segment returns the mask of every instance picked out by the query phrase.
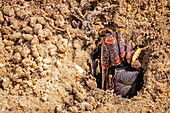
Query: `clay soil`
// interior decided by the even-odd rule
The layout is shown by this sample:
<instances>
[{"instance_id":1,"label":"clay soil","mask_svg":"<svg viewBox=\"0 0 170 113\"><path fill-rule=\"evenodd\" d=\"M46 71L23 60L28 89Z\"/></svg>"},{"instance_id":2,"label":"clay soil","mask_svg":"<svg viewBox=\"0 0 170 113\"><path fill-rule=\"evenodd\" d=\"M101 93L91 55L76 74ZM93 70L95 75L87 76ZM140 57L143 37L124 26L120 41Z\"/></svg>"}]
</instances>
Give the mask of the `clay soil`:
<instances>
[{"instance_id":1,"label":"clay soil","mask_svg":"<svg viewBox=\"0 0 170 113\"><path fill-rule=\"evenodd\" d=\"M170 27L169 21L170 12L169 10L170 4L169 0L48 0L1 0L0 3L0 112L7 113L32 113L36 112L41 113L112 113L170 113L170 37L169 33ZM93 59L93 53L102 38L100 32L103 28L109 28L116 32L120 27L126 30L126 43L132 39L134 47L143 46L148 46L141 54L139 59L142 64L144 76L144 83L142 88L132 99L123 98L119 95L114 94L112 90L107 90L105 91L99 88L100 84L94 74L92 65Z\"/></svg>"}]
</instances>

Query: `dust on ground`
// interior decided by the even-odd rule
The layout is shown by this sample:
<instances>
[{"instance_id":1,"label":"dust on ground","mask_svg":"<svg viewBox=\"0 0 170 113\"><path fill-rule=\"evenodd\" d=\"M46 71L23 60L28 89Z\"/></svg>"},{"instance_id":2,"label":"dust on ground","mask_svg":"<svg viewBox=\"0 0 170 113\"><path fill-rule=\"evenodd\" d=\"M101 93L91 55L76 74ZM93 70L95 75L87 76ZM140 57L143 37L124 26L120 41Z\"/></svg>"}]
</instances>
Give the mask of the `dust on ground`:
<instances>
[{"instance_id":1,"label":"dust on ground","mask_svg":"<svg viewBox=\"0 0 170 113\"><path fill-rule=\"evenodd\" d=\"M169 13L170 2L167 0L163 0L159 1L155 0L85 0L34 0L15 0L11 1L7 0L0 1L0 88L0 111L5 113L8 112L18 113L27 112L41 112L58 113L62 112L66 113L73 112L89 113L93 112L100 113L116 112L123 113L166 113L170 112L170 48L169 29L170 31L169 19L170 11ZM150 47L143 52L143 56L140 60L144 69L144 87L131 99L123 98L114 94L113 92L109 90L105 91L97 87L96 79L91 73L92 53L96 48L96 44L100 39L100 30L107 27L112 29L115 31L123 27L126 31L126 41L132 40L134 45L145 45Z\"/></svg>"}]
</instances>

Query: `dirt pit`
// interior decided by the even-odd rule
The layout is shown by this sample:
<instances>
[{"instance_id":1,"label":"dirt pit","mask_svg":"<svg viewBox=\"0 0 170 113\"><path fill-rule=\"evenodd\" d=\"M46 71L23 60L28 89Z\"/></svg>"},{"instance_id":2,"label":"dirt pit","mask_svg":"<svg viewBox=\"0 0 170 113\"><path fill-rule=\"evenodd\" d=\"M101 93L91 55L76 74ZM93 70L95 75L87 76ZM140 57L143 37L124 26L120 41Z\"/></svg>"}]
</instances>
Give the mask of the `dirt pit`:
<instances>
[{"instance_id":1,"label":"dirt pit","mask_svg":"<svg viewBox=\"0 0 170 113\"><path fill-rule=\"evenodd\" d=\"M169 32L170 28L169 21L169 13L170 2L167 0L158 1L154 0L82 0L17 0L2 0L0 3L0 111L5 113L9 112L16 113L30 112L51 113L78 113L92 113L90 112L102 113L170 113L170 45ZM92 58L92 54L102 37L100 37L100 29L109 28L115 31L121 28L126 29L126 41L132 40L134 46L144 45L149 47L141 53L140 58L144 71L144 83L142 89L136 93L138 94L130 99L114 94L112 90L107 90L105 91L97 87L97 77L93 75L91 70Z\"/></svg>"}]
</instances>

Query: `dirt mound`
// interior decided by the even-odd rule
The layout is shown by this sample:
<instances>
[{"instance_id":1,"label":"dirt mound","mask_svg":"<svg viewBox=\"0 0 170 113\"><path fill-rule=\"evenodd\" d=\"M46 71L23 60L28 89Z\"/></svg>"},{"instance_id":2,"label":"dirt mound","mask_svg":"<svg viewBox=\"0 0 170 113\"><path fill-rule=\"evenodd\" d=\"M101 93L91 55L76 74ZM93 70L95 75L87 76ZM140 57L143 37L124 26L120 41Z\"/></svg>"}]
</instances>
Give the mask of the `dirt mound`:
<instances>
[{"instance_id":1,"label":"dirt mound","mask_svg":"<svg viewBox=\"0 0 170 113\"><path fill-rule=\"evenodd\" d=\"M170 112L170 54L170 47L169 32L170 28L169 23L169 10L170 4L168 0L164 0L160 2L155 0L118 0L120 1L112 0L38 0L15 0L11 1L7 0L0 1L0 108L1 112L48 112L52 113L65 112L83 112L92 113L90 112L104 113L113 112L146 113L158 112L165 113ZM132 40L134 46L138 46L143 45L149 47L142 52L140 60L144 69L144 82L142 90L139 91L138 94L131 99L123 98L115 94L110 90L105 91L97 87L97 81L98 81L92 73L92 54L102 37L100 37L100 30L107 27L115 31L123 27L126 31L126 41Z\"/></svg>"}]
</instances>

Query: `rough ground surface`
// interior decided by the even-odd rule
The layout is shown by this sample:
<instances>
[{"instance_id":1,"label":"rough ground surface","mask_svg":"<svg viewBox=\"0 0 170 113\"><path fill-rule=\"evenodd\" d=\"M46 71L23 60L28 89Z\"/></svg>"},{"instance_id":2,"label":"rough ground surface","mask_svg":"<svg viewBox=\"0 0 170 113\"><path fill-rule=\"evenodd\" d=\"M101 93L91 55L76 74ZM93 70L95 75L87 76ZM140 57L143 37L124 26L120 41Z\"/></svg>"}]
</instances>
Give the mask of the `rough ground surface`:
<instances>
[{"instance_id":1,"label":"rough ground surface","mask_svg":"<svg viewBox=\"0 0 170 113\"><path fill-rule=\"evenodd\" d=\"M117 113L170 113L170 41L169 32L170 28L169 19L170 13L169 9L170 5L167 0L121 0L117 1L107 0L52 0L48 1L44 0L13 0L12 2L9 0L2 0L0 3L0 112L22 113L23 112L58 113L62 112L65 113L74 112L89 113L93 112L100 113ZM139 91L137 95L131 99L123 98L114 94L110 90L104 91L98 88L97 87L96 79L91 73L90 65L92 60L90 56L96 47L96 42L100 41L100 30L107 27L116 31L120 28L124 28L126 31L126 41L132 40L135 45L144 45L150 47L144 51L140 60L144 69L144 85L141 91Z\"/></svg>"}]
</instances>

